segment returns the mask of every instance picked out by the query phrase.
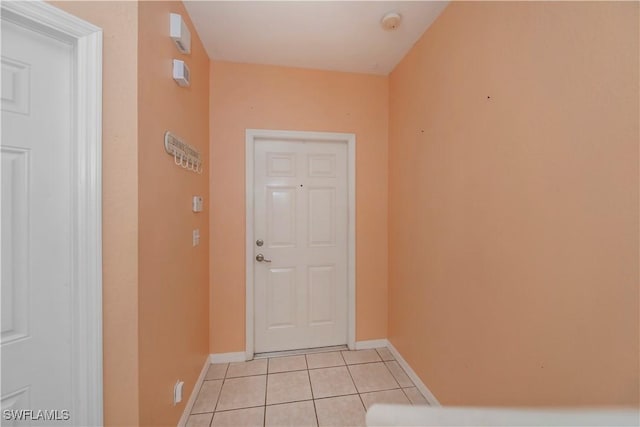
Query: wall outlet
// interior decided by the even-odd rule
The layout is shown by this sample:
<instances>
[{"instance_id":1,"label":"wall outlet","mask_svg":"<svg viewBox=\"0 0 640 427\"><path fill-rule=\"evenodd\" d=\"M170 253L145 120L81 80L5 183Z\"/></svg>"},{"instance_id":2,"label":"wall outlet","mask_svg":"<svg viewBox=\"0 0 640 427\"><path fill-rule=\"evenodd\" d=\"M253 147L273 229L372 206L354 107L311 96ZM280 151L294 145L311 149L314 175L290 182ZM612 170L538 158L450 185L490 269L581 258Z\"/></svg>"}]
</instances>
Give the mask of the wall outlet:
<instances>
[{"instance_id":1,"label":"wall outlet","mask_svg":"<svg viewBox=\"0 0 640 427\"><path fill-rule=\"evenodd\" d=\"M182 401L182 397L183 391L184 382L179 380L178 381L174 386L173 403L174 407L177 404Z\"/></svg>"},{"instance_id":2,"label":"wall outlet","mask_svg":"<svg viewBox=\"0 0 640 427\"><path fill-rule=\"evenodd\" d=\"M199 245L200 241L200 234L199 229L194 229L192 232L192 241L193 247L195 247Z\"/></svg>"}]
</instances>

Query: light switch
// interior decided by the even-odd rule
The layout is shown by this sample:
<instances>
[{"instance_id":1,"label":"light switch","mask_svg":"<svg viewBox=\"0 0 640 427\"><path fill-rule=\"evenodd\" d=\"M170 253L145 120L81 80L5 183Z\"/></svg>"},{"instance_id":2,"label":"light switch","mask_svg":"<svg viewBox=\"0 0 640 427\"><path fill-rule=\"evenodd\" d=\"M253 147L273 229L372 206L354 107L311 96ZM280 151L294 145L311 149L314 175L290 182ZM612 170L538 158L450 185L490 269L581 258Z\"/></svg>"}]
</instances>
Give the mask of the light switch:
<instances>
[{"instance_id":1,"label":"light switch","mask_svg":"<svg viewBox=\"0 0 640 427\"><path fill-rule=\"evenodd\" d=\"M200 236L199 229L194 229L192 232L192 239L193 247L198 246L200 242Z\"/></svg>"},{"instance_id":2,"label":"light switch","mask_svg":"<svg viewBox=\"0 0 640 427\"><path fill-rule=\"evenodd\" d=\"M192 208L193 212L201 212L203 209L203 198L200 196L193 196Z\"/></svg>"}]
</instances>

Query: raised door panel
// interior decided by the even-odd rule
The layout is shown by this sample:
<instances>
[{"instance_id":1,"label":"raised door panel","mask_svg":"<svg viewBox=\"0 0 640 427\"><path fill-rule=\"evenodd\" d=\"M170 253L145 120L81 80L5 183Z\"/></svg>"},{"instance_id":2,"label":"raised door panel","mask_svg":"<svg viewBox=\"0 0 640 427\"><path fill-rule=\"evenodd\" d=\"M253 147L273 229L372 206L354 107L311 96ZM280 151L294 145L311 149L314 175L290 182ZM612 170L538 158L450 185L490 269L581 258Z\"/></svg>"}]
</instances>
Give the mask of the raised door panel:
<instances>
[{"instance_id":1,"label":"raised door panel","mask_svg":"<svg viewBox=\"0 0 640 427\"><path fill-rule=\"evenodd\" d=\"M297 322L296 317L297 307L296 268L270 268L267 274L266 294L267 329L274 329L291 328L296 326Z\"/></svg>"},{"instance_id":2,"label":"raised door panel","mask_svg":"<svg viewBox=\"0 0 640 427\"><path fill-rule=\"evenodd\" d=\"M19 421L15 419L10 421L5 418L5 416L15 411L34 409L31 404L31 386L25 386L25 387L3 396L0 401L3 413L3 426L26 426L30 424L28 419Z\"/></svg>"},{"instance_id":3,"label":"raised door panel","mask_svg":"<svg viewBox=\"0 0 640 427\"><path fill-rule=\"evenodd\" d=\"M30 77L30 65L20 61L3 56L1 60L2 78L2 82L1 105L2 111L28 115L30 108L30 88L31 84Z\"/></svg>"},{"instance_id":4,"label":"raised door panel","mask_svg":"<svg viewBox=\"0 0 640 427\"><path fill-rule=\"evenodd\" d=\"M331 324L335 323L335 315L336 281L335 266L331 265L324 265L322 266L310 266L308 269L308 284L309 290L308 294L309 322L309 326L317 326Z\"/></svg>"},{"instance_id":5,"label":"raised door panel","mask_svg":"<svg viewBox=\"0 0 640 427\"><path fill-rule=\"evenodd\" d=\"M308 219L308 229L309 239L308 243L309 247L322 247L335 246L336 242L336 220L335 216L336 192L334 188L310 188L308 191L308 207L307 211Z\"/></svg>"},{"instance_id":6,"label":"raised door panel","mask_svg":"<svg viewBox=\"0 0 640 427\"><path fill-rule=\"evenodd\" d=\"M269 247L273 248L296 247L296 191L295 187L273 187L269 186L267 189L267 240Z\"/></svg>"},{"instance_id":7,"label":"raised door panel","mask_svg":"<svg viewBox=\"0 0 640 427\"><path fill-rule=\"evenodd\" d=\"M308 177L320 177L324 178L331 177L336 177L336 154L323 154L313 153L308 155Z\"/></svg>"},{"instance_id":8,"label":"raised door panel","mask_svg":"<svg viewBox=\"0 0 640 427\"><path fill-rule=\"evenodd\" d=\"M17 340L28 337L29 333L29 255L29 220L30 216L29 195L29 150L3 146L1 150L2 168L2 217L1 221L2 241L2 254L1 259L2 269L1 302L2 314L1 318L2 322L1 343L5 345Z\"/></svg>"},{"instance_id":9,"label":"raised door panel","mask_svg":"<svg viewBox=\"0 0 640 427\"><path fill-rule=\"evenodd\" d=\"M295 153L278 153L270 152L266 154L267 162L267 177L294 177L296 174L296 157Z\"/></svg>"}]
</instances>

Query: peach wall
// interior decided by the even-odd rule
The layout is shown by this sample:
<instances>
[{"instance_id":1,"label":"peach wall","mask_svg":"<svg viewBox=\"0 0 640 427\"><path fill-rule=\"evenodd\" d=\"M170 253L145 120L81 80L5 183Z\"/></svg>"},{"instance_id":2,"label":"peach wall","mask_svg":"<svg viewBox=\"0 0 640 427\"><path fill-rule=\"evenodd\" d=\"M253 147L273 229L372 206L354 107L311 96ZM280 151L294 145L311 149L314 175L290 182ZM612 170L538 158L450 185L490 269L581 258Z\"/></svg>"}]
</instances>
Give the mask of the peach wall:
<instances>
[{"instance_id":1,"label":"peach wall","mask_svg":"<svg viewBox=\"0 0 640 427\"><path fill-rule=\"evenodd\" d=\"M356 268L357 276L357 340L386 338L387 286L387 77L212 61L210 71L211 202L210 295L210 352L215 353L244 351L245 344L245 128L342 132L355 133L357 141L356 192L357 224L356 228L357 252Z\"/></svg>"},{"instance_id":2,"label":"peach wall","mask_svg":"<svg viewBox=\"0 0 640 427\"><path fill-rule=\"evenodd\" d=\"M638 170L639 114L638 99L639 3L579 2L558 3L458 2L451 4L390 75L389 338L444 405L638 405L639 373Z\"/></svg>"},{"instance_id":3,"label":"peach wall","mask_svg":"<svg viewBox=\"0 0 640 427\"><path fill-rule=\"evenodd\" d=\"M209 59L181 2L154 2L139 3L138 74L139 266L139 319L140 425L176 425L208 355L208 267L209 257L208 228L209 216L208 209L200 213L192 213L192 195L208 196L209 118L208 108L209 90ZM166 154L163 143L165 130L171 131L198 149L207 161L204 173L198 174L175 165L173 157ZM167 34L170 12L181 14L191 29L192 50L190 55L180 54ZM191 71L191 87L182 89L171 78L173 58L185 60ZM185 381L183 402L174 407L172 403L174 385L178 379ZM200 229L201 241L200 246L192 247L192 229Z\"/></svg>"},{"instance_id":4,"label":"peach wall","mask_svg":"<svg viewBox=\"0 0 640 427\"><path fill-rule=\"evenodd\" d=\"M137 62L138 6L135 2L93 2L53 2L54 5L94 24L103 29L103 167L103 319L104 419L105 425L137 425L139 420L138 399L138 180Z\"/></svg>"}]
</instances>

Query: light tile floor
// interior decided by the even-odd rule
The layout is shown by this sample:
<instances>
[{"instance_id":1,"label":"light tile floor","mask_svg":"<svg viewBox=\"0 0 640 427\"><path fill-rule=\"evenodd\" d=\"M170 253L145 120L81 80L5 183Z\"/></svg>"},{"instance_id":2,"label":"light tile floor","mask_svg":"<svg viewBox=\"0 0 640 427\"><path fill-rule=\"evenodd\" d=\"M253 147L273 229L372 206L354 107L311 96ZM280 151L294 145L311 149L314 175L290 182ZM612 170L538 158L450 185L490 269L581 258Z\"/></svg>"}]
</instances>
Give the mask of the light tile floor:
<instances>
[{"instance_id":1,"label":"light tile floor","mask_svg":"<svg viewBox=\"0 0 640 427\"><path fill-rule=\"evenodd\" d=\"M367 350L323 352L279 357L227 364L211 364L187 422L187 427L197 427L304 426L364 426L366 409L375 403L384 403L426 405L426 401L387 348Z\"/></svg>"}]
</instances>

